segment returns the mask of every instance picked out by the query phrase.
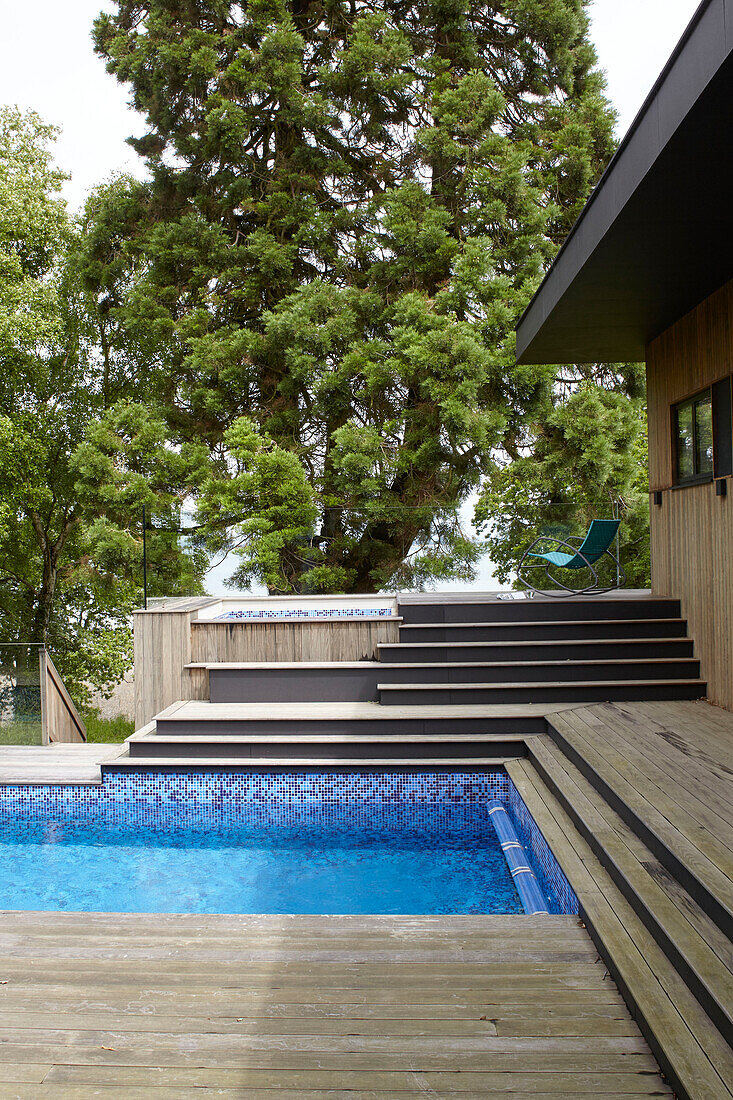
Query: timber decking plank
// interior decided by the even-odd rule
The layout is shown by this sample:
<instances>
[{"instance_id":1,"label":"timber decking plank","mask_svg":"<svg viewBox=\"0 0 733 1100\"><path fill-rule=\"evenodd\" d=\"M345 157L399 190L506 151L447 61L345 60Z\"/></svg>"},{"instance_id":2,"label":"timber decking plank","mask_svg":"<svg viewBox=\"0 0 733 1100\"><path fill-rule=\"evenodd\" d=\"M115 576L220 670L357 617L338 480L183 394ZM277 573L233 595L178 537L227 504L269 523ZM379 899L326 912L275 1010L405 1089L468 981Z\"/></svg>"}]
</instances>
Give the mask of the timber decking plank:
<instances>
[{"instance_id":1,"label":"timber decking plank","mask_svg":"<svg viewBox=\"0 0 733 1100\"><path fill-rule=\"evenodd\" d=\"M494 988L489 984L479 990L379 989L354 988L347 990L280 988L270 991L274 1001L249 989L224 989L213 980L195 990L163 989L132 983L111 987L98 977L96 981L40 986L31 982L16 981L3 992L2 1003L5 1007L43 1007L55 1012L82 1003L88 1008L103 1011L109 1006L116 1012L166 1011L171 1014L191 1013L205 1007L210 1014L263 1018L312 1014L358 1013L368 1017L383 1014L385 1019L411 1011L437 1017L473 1016L487 1007L524 1011L528 1003L550 1015L564 1012L569 1006L578 1015L626 1012L619 993L605 982L601 988L586 989L558 987L553 980L543 984L526 982L510 988L504 982Z\"/></svg>"},{"instance_id":2,"label":"timber decking plank","mask_svg":"<svg viewBox=\"0 0 733 1100\"><path fill-rule=\"evenodd\" d=\"M176 720L197 721L218 721L255 719L299 721L306 717L310 720L337 718L353 722L385 718L385 708L376 702L308 702L306 715L302 703L275 702L271 703L216 703L192 700L183 702L174 716ZM575 707L574 703L558 703L552 704L529 703L525 704L468 704L461 706L408 705L391 707L388 716L391 721L401 718L415 718L506 717L543 716L548 713Z\"/></svg>"},{"instance_id":3,"label":"timber decking plank","mask_svg":"<svg viewBox=\"0 0 733 1100\"><path fill-rule=\"evenodd\" d=\"M12 1050L14 1062L21 1050L33 1055L32 1061L58 1061L60 1053L73 1046L76 1060L109 1062L109 1047L132 1065L189 1065L238 1066L245 1047L248 1055L289 1051L295 1054L365 1054L377 1057L392 1055L412 1057L429 1056L436 1048L436 1037L399 1037L348 1035L319 1036L304 1034L284 1036L275 1031L248 1035L245 1045L240 1036L220 1033L199 1034L182 1044L179 1034L164 1033L129 1033L111 1029L57 1029L50 1026L41 1029L5 1027L0 1029L0 1050ZM444 1036L439 1043L441 1053L459 1060L466 1054L488 1058L494 1054L511 1053L528 1055L547 1052L570 1053L594 1052L645 1053L648 1044L638 1034L633 1036L564 1036L551 1038L519 1036ZM42 1051L46 1052L42 1059L37 1056Z\"/></svg>"},{"instance_id":4,"label":"timber decking plank","mask_svg":"<svg viewBox=\"0 0 733 1100\"><path fill-rule=\"evenodd\" d=\"M665 951L690 984L694 981L698 996L706 995L709 999L707 1006L729 1038L733 1030L731 1011L733 996L732 954L730 940L712 924L705 939L688 915L662 887L636 853L631 831L592 786L548 738L534 739L529 757L545 779L554 784L572 807L572 818L581 824L583 837L601 848L606 865L617 885L635 896L639 906L656 925L655 937L665 945ZM651 853L647 853L649 861L655 863Z\"/></svg>"},{"instance_id":5,"label":"timber decking plank","mask_svg":"<svg viewBox=\"0 0 733 1100\"><path fill-rule=\"evenodd\" d=\"M611 704L604 707L608 723L620 744L629 744L648 761L647 773L651 777L663 774L692 795L691 812L696 814L699 807L703 812L705 825L710 820L720 822L725 834L733 841L733 773L725 773L707 754L697 759L695 747L690 740L683 749L672 744L665 735L671 732L665 729L650 729L646 717L626 714L621 707L615 707ZM699 736L699 730L695 730L695 736Z\"/></svg>"},{"instance_id":6,"label":"timber decking plank","mask_svg":"<svg viewBox=\"0 0 733 1100\"><path fill-rule=\"evenodd\" d=\"M430 933L430 944L435 937L451 939L473 933L487 938L487 917L483 915L331 915L325 924L323 916L278 914L198 914L152 913L114 913L115 937L126 931L135 936L164 932L175 940L202 932L208 935L210 931L229 937L234 933L239 937L253 937L258 941L263 933L279 937L290 937L299 942L303 935L311 934L318 937L319 942L329 942L338 937L381 935L388 939ZM538 939L550 938L558 933L578 944L587 943L587 938L566 915L522 915L522 927ZM66 936L75 933L85 936L94 927L109 935L110 913L61 911L55 913L53 926L57 934ZM0 910L4 930L21 938L30 932L49 927L48 912ZM490 917L490 938L516 931L517 916L513 914L497 914Z\"/></svg>"},{"instance_id":7,"label":"timber decking plank","mask_svg":"<svg viewBox=\"0 0 733 1100\"><path fill-rule=\"evenodd\" d=\"M529 761L514 761L507 769L577 893L584 913L600 939L622 985L637 1006L648 1035L663 1063L694 1100L720 1100L733 1095L733 1054L667 958L603 869L564 811L544 785Z\"/></svg>"},{"instance_id":8,"label":"timber decking plank","mask_svg":"<svg viewBox=\"0 0 733 1100\"><path fill-rule=\"evenodd\" d=\"M358 1015L278 1017L275 1034L282 1037L338 1037L346 1033L353 1037L371 1037L383 1035L387 1029L391 1038L418 1039L434 1036L444 1038L472 1038L484 1036L548 1037L555 1036L638 1036L638 1029L626 1013L621 1019L617 1010L614 1016L569 1016L545 1017L529 1004L523 1013L504 1015L498 1006L490 1014L474 1012L470 1017L430 1019L414 1017L408 1012L399 1017L391 1016L387 1028L381 1015L365 1018ZM94 1029L109 1015L110 1028L119 1033L185 1035L191 1040L214 1034L244 1037L263 1033L264 1021L262 1017L208 1017L155 1015L152 1019L146 1015L70 1012L56 1012L54 1022L58 1030ZM0 1009L0 1028L42 1029L48 1021L48 1012L16 1009ZM274 1019L270 1018L270 1028L275 1026Z\"/></svg>"},{"instance_id":9,"label":"timber decking plank","mask_svg":"<svg viewBox=\"0 0 733 1100\"><path fill-rule=\"evenodd\" d=\"M79 1001L83 998L85 1011L118 1016L134 1023L150 1017L151 1008L159 1016L175 1021L187 1018L198 1018L197 1013L203 1006L208 1009L207 1019L219 1021L316 1018L352 1020L476 1021L491 1007L491 1019L513 1020L528 1017L545 1020L566 1019L588 1021L594 1019L622 1020L626 1018L626 1010L621 998L568 1004L566 996L549 1001L533 996L511 1002L490 999L474 1003L434 1004L419 1003L417 998L401 1003L355 1003L337 1002L323 1003L303 1001L291 1003L239 1002L228 997L217 1005L210 994L194 998L172 998L166 1003L163 997L134 998L121 996L113 997L105 990L96 991L78 987L61 995L35 992L30 996L20 996L15 992L2 998L2 1013L16 1012L19 1020L41 1010L62 1015L69 1012L79 1013Z\"/></svg>"},{"instance_id":10,"label":"timber decking plank","mask_svg":"<svg viewBox=\"0 0 733 1100\"><path fill-rule=\"evenodd\" d=\"M110 766L119 771L185 769L192 770L217 768L237 771L256 768L266 771L274 769L352 767L363 768L378 767L387 769L391 767L415 767L421 765L433 767L439 764L454 768L483 766L495 768L505 762L505 758L499 755L488 757L423 757L418 756L368 757L350 757L337 753L333 758L300 756L262 757L251 756L243 757L209 757L137 756L114 761Z\"/></svg>"},{"instance_id":11,"label":"timber decking plank","mask_svg":"<svg viewBox=\"0 0 733 1100\"><path fill-rule=\"evenodd\" d=\"M325 1067L316 1065L303 1069L291 1069L275 1066L243 1066L238 1069L166 1066L145 1067L125 1065L94 1066L76 1063L56 1063L51 1072L54 1081L98 1081L101 1085L127 1081L134 1085L151 1079L162 1085L186 1084L231 1086L238 1083L265 1088L294 1085L299 1080L306 1080L313 1088L319 1081L326 1087L338 1075L343 1088L359 1084L360 1078L366 1087L378 1084L404 1085L414 1071L409 1066L378 1070L361 1064L361 1056L354 1068L346 1068L339 1058L327 1058ZM522 1074L550 1081L562 1074L587 1087L642 1076L653 1080L659 1088L659 1068L651 1054L625 1054L621 1063L615 1054L566 1055L547 1054L538 1065L528 1066L524 1055L495 1055L489 1068L476 1063L425 1070L436 1083L464 1078L475 1081L479 1077L494 1078L497 1087L504 1084L522 1086Z\"/></svg>"},{"instance_id":12,"label":"timber decking plank","mask_svg":"<svg viewBox=\"0 0 733 1100\"><path fill-rule=\"evenodd\" d=\"M733 914L731 903L733 886L729 872L733 861L733 855L693 818L682 805L645 781L638 768L631 766L627 755L609 743L599 745L591 728L584 731L583 718L572 714L569 718L562 716L552 723L557 732L577 748L580 754L596 772L646 825L700 880L723 907Z\"/></svg>"},{"instance_id":13,"label":"timber decking plank","mask_svg":"<svg viewBox=\"0 0 733 1100\"><path fill-rule=\"evenodd\" d=\"M273 1100L273 1096L283 1100L407 1100L414 1097L426 1097L422 1073L412 1073L412 1088L402 1090L320 1089L312 1090L306 1086L293 1089L268 1089L216 1088L215 1095L230 1100ZM107 1090L97 1086L59 1085L54 1082L48 1085L35 1086L35 1090L23 1085L13 1092L14 1100L42 1100L47 1097L57 1100L91 1100L107 1094ZM151 1086L125 1086L125 1100L192 1100L202 1095L202 1088ZM598 1093L573 1088L553 1089L553 1081L547 1081L551 1091L538 1091L533 1087L528 1091L518 1091L512 1088L500 1092L508 1100L558 1100L562 1096L571 1096L578 1100L597 1100ZM439 1095L446 1096L454 1095L467 1100L486 1100L487 1094L480 1079L465 1088L450 1088ZM639 1081L633 1092L626 1088L615 1094L633 1100L651 1095L672 1096L668 1090L640 1092L643 1082ZM428 1095L438 1095L431 1091Z\"/></svg>"}]
</instances>

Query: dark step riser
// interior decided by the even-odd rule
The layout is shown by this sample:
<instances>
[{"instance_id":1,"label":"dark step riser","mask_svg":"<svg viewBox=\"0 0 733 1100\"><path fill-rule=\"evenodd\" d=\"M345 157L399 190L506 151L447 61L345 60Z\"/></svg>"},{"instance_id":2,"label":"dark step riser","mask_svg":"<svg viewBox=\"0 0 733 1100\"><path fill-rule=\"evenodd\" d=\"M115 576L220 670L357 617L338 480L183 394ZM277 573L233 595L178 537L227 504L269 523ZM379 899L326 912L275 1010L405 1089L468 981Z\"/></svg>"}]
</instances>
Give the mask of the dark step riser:
<instances>
[{"instance_id":1,"label":"dark step riser","mask_svg":"<svg viewBox=\"0 0 733 1100\"><path fill-rule=\"evenodd\" d=\"M610 598L594 600L582 600L569 598L560 600L513 600L488 602L444 603L440 602L416 604L399 603L399 613L406 624L425 623L508 622L537 621L542 620L558 622L576 619L596 619L675 617L680 616L680 602L673 599L636 599Z\"/></svg>"},{"instance_id":2,"label":"dark step riser","mask_svg":"<svg viewBox=\"0 0 733 1100\"><path fill-rule=\"evenodd\" d=\"M592 767L549 722L548 731L553 741L631 829L673 877L677 879L684 888L727 937L733 939L733 916L720 906L717 900L685 865L667 847L657 836L595 771Z\"/></svg>"},{"instance_id":3,"label":"dark step riser","mask_svg":"<svg viewBox=\"0 0 733 1100\"><path fill-rule=\"evenodd\" d=\"M601 636L607 639L633 639L654 637L667 638L685 638L687 634L687 624L679 619L672 618L655 622L633 622L621 619L602 623L540 623L528 624L514 623L499 625L481 623L474 626L466 624L400 628L399 639L401 643L442 642L486 642L551 640L555 641L594 640Z\"/></svg>"},{"instance_id":4,"label":"dark step riser","mask_svg":"<svg viewBox=\"0 0 733 1100\"><path fill-rule=\"evenodd\" d=\"M488 644L469 648L459 644L440 646L436 648L405 644L397 648L382 647L377 650L381 664L407 663L473 662L551 660L603 660L666 657L693 658L693 641L688 639L656 640L649 641L620 640L608 643L592 644L575 641L558 641L551 646L534 644L530 642L510 647Z\"/></svg>"},{"instance_id":5,"label":"dark step riser","mask_svg":"<svg viewBox=\"0 0 733 1100\"><path fill-rule=\"evenodd\" d=\"M664 700L693 699L704 697L704 688L696 684L690 685L674 681L668 683L651 685L642 682L641 688L633 682L625 683L611 683L600 687L574 683L561 684L556 687L540 684L512 688L470 689L460 691L419 689L397 689L380 692L380 703L388 706L475 705L529 703L570 703L638 700L642 697L645 701Z\"/></svg>"},{"instance_id":6,"label":"dark step riser","mask_svg":"<svg viewBox=\"0 0 733 1100\"><path fill-rule=\"evenodd\" d=\"M270 743L247 745L230 745L224 737L218 744L201 745L196 743L158 744L152 738L149 742L130 743L130 759L211 758L221 757L229 759L266 758L276 761L294 758L322 759L333 763L345 757L349 759L382 760L386 758L409 759L450 759L493 758L500 759L525 755L523 742L451 743L435 738L435 743L373 742L332 745L303 742L290 744Z\"/></svg>"},{"instance_id":7,"label":"dark step riser","mask_svg":"<svg viewBox=\"0 0 733 1100\"><path fill-rule=\"evenodd\" d=\"M200 763L193 761L189 764L169 763L164 759L134 760L128 765L101 764L102 775L126 775L131 773L148 774L162 772L193 774L205 773L226 774L234 772L258 774L301 774L305 771L314 774L328 773L345 775L364 774L390 775L396 773L402 774L456 772L481 774L493 768L493 763L475 762L469 758L458 767L437 761L417 764L395 759L394 763L379 765L366 761L362 764L345 765L324 760L306 768L298 763L259 762L255 764L248 764L244 759L240 762Z\"/></svg>"},{"instance_id":8,"label":"dark step riser","mask_svg":"<svg viewBox=\"0 0 733 1100\"><path fill-rule=\"evenodd\" d=\"M715 1024L728 1043L733 1043L733 1028L723 1008L691 968L685 957L673 942L609 855L591 829L587 828L582 818L562 789L545 769L541 762L531 755L533 765L548 788L561 804L577 829L646 927Z\"/></svg>"},{"instance_id":9,"label":"dark step riser","mask_svg":"<svg viewBox=\"0 0 733 1100\"><path fill-rule=\"evenodd\" d=\"M699 677L699 661L673 661L660 666L640 661L630 665L607 663L591 666L570 662L561 666L517 666L508 663L501 667L420 667L408 669L388 665L361 670L327 669L320 674L299 669L284 671L278 669L210 671L210 699L212 703L293 702L373 701L377 699L377 683L431 685L435 683L470 684L533 682L539 684L559 680L574 684L588 680L621 681L657 679L691 679Z\"/></svg>"},{"instance_id":10,"label":"dark step riser","mask_svg":"<svg viewBox=\"0 0 733 1100\"><path fill-rule=\"evenodd\" d=\"M558 665L522 665L506 662L498 666L440 666L436 668L425 665L407 669L386 665L379 668L376 681L381 684L432 684L436 683L463 684L507 683L560 681L571 683L587 681L614 681L666 679L699 679L699 661L695 659L674 660L661 665L639 659L629 665L610 661L589 665L571 661Z\"/></svg>"},{"instance_id":11,"label":"dark step riser","mask_svg":"<svg viewBox=\"0 0 733 1100\"><path fill-rule=\"evenodd\" d=\"M453 717L405 719L393 716L387 711L384 718L355 721L347 719L301 718L294 720L243 719L197 721L168 719L157 720L157 732L166 736L257 736L263 738L280 735L326 734L331 735L375 735L386 736L393 734L428 736L442 736L460 734L484 734L491 733L533 735L545 733L547 729L545 717L527 716L472 718Z\"/></svg>"}]
</instances>

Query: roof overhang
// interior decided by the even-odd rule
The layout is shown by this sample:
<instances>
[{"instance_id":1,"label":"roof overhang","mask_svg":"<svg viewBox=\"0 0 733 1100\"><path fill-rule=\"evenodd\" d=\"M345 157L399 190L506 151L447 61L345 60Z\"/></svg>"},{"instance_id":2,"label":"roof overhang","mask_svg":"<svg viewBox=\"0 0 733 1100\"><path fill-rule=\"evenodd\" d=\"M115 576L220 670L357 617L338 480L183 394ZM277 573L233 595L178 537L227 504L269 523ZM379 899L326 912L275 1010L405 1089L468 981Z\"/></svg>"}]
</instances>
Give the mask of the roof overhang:
<instances>
[{"instance_id":1,"label":"roof overhang","mask_svg":"<svg viewBox=\"0 0 733 1100\"><path fill-rule=\"evenodd\" d=\"M733 46L733 0L704 0L517 326L517 358L520 363L548 363L637 361L644 358L646 344L733 276Z\"/></svg>"}]
</instances>

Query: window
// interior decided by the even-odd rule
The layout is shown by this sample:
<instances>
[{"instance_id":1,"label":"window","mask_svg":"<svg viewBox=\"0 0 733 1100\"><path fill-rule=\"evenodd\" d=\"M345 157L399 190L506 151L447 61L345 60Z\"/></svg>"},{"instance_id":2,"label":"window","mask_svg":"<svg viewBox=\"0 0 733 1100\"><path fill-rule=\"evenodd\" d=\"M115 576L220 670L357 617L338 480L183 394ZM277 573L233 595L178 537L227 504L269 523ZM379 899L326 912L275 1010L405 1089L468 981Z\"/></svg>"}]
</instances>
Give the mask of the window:
<instances>
[{"instance_id":1,"label":"window","mask_svg":"<svg viewBox=\"0 0 733 1100\"><path fill-rule=\"evenodd\" d=\"M713 422L711 389L709 389L674 406L674 428L676 449L677 479L679 483L710 479L713 474Z\"/></svg>"}]
</instances>

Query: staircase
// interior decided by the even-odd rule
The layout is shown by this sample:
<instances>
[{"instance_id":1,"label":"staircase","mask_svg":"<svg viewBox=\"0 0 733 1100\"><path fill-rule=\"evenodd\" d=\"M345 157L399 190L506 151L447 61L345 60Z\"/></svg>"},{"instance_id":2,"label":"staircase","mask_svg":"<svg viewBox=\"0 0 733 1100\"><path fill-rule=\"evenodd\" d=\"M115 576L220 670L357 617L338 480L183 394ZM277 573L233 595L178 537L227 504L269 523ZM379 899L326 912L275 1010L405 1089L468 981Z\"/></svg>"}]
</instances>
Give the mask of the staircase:
<instances>
[{"instance_id":1,"label":"staircase","mask_svg":"<svg viewBox=\"0 0 733 1100\"><path fill-rule=\"evenodd\" d=\"M544 732L547 712L594 701L648 699L695 699L706 691L678 601L639 595L571 599L500 600L493 596L401 596L399 642L379 645L376 660L323 663L220 663L187 667L208 678L208 701L176 703L128 741L129 758L115 764L120 767L292 768L297 767L485 767L525 754L524 736Z\"/></svg>"},{"instance_id":2,"label":"staircase","mask_svg":"<svg viewBox=\"0 0 733 1100\"><path fill-rule=\"evenodd\" d=\"M688 703L678 705L678 729L664 727L674 717L675 707L641 703L634 707L610 704L571 710L551 716L546 735L527 740L528 757L506 763L508 772L577 891L586 924L662 1066L679 1096L721 1098L733 1096L733 857L733 799L726 759L731 731L712 725L720 719Z\"/></svg>"}]
</instances>

